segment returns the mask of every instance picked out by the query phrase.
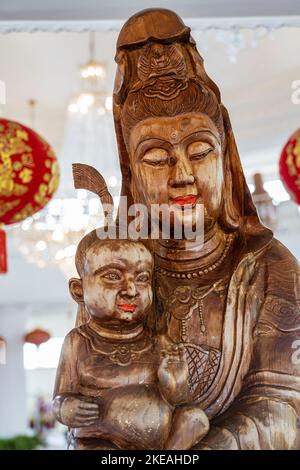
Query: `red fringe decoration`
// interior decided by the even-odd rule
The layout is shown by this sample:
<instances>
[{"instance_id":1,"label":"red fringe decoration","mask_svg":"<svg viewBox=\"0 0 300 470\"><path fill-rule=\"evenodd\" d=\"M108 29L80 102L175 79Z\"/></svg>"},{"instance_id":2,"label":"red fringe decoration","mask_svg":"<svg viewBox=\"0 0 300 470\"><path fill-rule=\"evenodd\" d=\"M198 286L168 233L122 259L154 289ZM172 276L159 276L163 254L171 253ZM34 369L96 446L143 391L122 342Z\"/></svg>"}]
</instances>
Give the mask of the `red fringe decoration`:
<instances>
[{"instance_id":1,"label":"red fringe decoration","mask_svg":"<svg viewBox=\"0 0 300 470\"><path fill-rule=\"evenodd\" d=\"M2 274L7 273L7 258L6 239L6 235L5 231L0 228L0 273Z\"/></svg>"}]
</instances>

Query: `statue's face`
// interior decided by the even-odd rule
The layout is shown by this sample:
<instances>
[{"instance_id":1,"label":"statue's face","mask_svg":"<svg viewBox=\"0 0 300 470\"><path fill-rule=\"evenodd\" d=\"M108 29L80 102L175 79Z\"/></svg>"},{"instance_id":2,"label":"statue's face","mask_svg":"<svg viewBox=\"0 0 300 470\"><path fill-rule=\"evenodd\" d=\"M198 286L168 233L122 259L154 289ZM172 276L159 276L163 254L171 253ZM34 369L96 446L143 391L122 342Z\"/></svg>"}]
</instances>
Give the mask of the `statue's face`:
<instances>
[{"instance_id":1,"label":"statue's face","mask_svg":"<svg viewBox=\"0 0 300 470\"><path fill-rule=\"evenodd\" d=\"M82 280L84 303L89 313L108 325L127 322L140 323L144 318L152 302L152 276L153 262L151 254L141 243L126 243L115 240L103 244L103 242L97 243L87 250Z\"/></svg>"},{"instance_id":2,"label":"statue's face","mask_svg":"<svg viewBox=\"0 0 300 470\"><path fill-rule=\"evenodd\" d=\"M149 211L152 204L161 204L176 205L179 209L174 213L181 223L191 223L194 227L196 220L196 204L204 204L204 227L206 232L212 228L218 218L221 206L223 181L222 154L219 131L208 116L198 113L188 113L172 117L149 118L136 125L132 131L129 140L129 147L133 192L138 192L139 201L147 205Z\"/></svg>"}]
</instances>

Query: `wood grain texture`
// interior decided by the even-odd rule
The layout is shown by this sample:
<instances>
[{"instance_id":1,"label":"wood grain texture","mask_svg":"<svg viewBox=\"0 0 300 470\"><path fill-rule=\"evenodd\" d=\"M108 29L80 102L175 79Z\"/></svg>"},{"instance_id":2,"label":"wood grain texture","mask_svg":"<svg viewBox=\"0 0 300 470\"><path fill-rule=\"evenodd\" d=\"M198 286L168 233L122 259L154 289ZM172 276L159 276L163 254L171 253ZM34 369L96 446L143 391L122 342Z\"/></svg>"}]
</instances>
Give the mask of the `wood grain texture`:
<instances>
[{"instance_id":1,"label":"wood grain texture","mask_svg":"<svg viewBox=\"0 0 300 470\"><path fill-rule=\"evenodd\" d=\"M93 427L86 427L87 433L75 439L75 448L147 448L244 449L300 449L300 366L297 353L300 337L300 272L298 262L260 221L245 180L228 113L222 102L219 88L208 76L189 30L175 13L160 9L151 9L136 14L125 23L119 35L116 57L117 67L113 101L114 116L122 176L122 195L128 196L128 203L143 203L149 210L153 204L190 205L188 212L178 211L177 216L183 224L187 220L194 224L196 202L204 205L204 243L174 238L172 221L170 235L167 239L145 240L144 245L153 257L154 301L147 315L147 335L141 337L148 345L143 373L153 395L142 392L142 401L138 397L137 389L126 390L120 365L116 364L112 375L118 382L112 383L104 362L120 341L125 341L120 331L116 333L112 323L105 326L111 333L110 339L103 340L103 331L90 320L74 330L68 337L59 370L55 395L55 407L58 419L65 422L61 415L63 401L70 395L84 397L99 405L99 419L108 426L98 435ZM149 432L150 440L136 438L123 426L114 435L112 424L115 414L129 402L138 408L143 402L145 410L153 409L153 416L164 415L167 428L158 420L158 434ZM93 232L78 246L77 267L81 279L72 281L72 295L84 311L88 310L83 299L83 285L87 286L84 267L96 239ZM161 368L163 352L175 346L185 375L182 381L173 369L174 379L167 378ZM130 352L139 346L137 338L128 338L124 352L131 357L125 376L136 387L136 376L142 373ZM115 401L108 414L100 391L98 396L92 388L93 383L101 383L97 389L109 394L112 387ZM115 240L109 249L114 253L122 249L123 257L133 259L128 245L118 246ZM135 431L144 436L138 412L129 415ZM92 350L98 367L87 360ZM160 400L162 396L172 406L164 408ZM101 246L90 261L95 260L101 251ZM84 372L78 376L78 367Z\"/></svg>"},{"instance_id":2,"label":"wood grain texture","mask_svg":"<svg viewBox=\"0 0 300 470\"><path fill-rule=\"evenodd\" d=\"M102 175L93 167L89 165L85 164L77 163L72 164L74 185L75 189L84 189L90 191L99 196L102 204L110 204L113 208L113 199L111 195L108 190L107 185Z\"/></svg>"}]
</instances>

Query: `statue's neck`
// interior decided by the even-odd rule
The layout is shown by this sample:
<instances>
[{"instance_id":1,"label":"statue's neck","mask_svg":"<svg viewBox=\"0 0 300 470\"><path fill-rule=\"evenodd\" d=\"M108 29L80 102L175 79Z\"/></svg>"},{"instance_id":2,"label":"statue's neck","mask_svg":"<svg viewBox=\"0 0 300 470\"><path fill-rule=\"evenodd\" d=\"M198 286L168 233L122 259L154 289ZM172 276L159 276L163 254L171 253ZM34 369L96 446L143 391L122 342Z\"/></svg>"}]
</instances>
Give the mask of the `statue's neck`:
<instances>
[{"instance_id":1,"label":"statue's neck","mask_svg":"<svg viewBox=\"0 0 300 470\"><path fill-rule=\"evenodd\" d=\"M103 338L114 341L131 340L135 339L143 333L144 329L144 324L123 324L110 322L104 323L95 317L91 317L88 324L91 329Z\"/></svg>"},{"instance_id":2,"label":"statue's neck","mask_svg":"<svg viewBox=\"0 0 300 470\"><path fill-rule=\"evenodd\" d=\"M209 266L215 262L222 254L226 248L227 236L217 224L214 228L205 234L204 239L196 241L184 240L157 240L154 244L154 249L158 265L173 270L180 269L182 267L192 269L195 261L197 261L197 267Z\"/></svg>"}]
</instances>

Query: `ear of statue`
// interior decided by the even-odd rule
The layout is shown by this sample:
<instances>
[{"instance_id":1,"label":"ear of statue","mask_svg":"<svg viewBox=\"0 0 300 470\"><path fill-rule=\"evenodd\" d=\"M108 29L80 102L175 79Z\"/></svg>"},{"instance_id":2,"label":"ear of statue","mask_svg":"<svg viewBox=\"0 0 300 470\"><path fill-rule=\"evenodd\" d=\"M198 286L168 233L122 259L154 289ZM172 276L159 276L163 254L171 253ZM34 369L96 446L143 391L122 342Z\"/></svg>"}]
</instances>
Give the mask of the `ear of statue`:
<instances>
[{"instance_id":1,"label":"ear of statue","mask_svg":"<svg viewBox=\"0 0 300 470\"><path fill-rule=\"evenodd\" d=\"M226 136L226 146L224 154L223 169L224 178L223 189L223 194L221 216L221 224L226 228L234 229L238 228L241 222L242 214L240 214L239 206L236 200L233 188L232 179L233 179L231 161L230 146L227 140L227 134Z\"/></svg>"},{"instance_id":2,"label":"ear of statue","mask_svg":"<svg viewBox=\"0 0 300 470\"><path fill-rule=\"evenodd\" d=\"M127 148L124 140L123 133L120 116L120 106L114 103L114 119L116 135L118 146L119 152L120 166L122 177L122 184L120 196L127 196L127 207L130 207L134 202L134 200L131 191L131 174L129 157ZM119 208L116 220L116 225L119 226L120 224L119 213L120 215L120 205Z\"/></svg>"},{"instance_id":3,"label":"ear of statue","mask_svg":"<svg viewBox=\"0 0 300 470\"><path fill-rule=\"evenodd\" d=\"M83 292L82 282L81 279L73 278L72 277L69 281L69 287L70 293L72 297L79 305L84 303Z\"/></svg>"}]
</instances>

